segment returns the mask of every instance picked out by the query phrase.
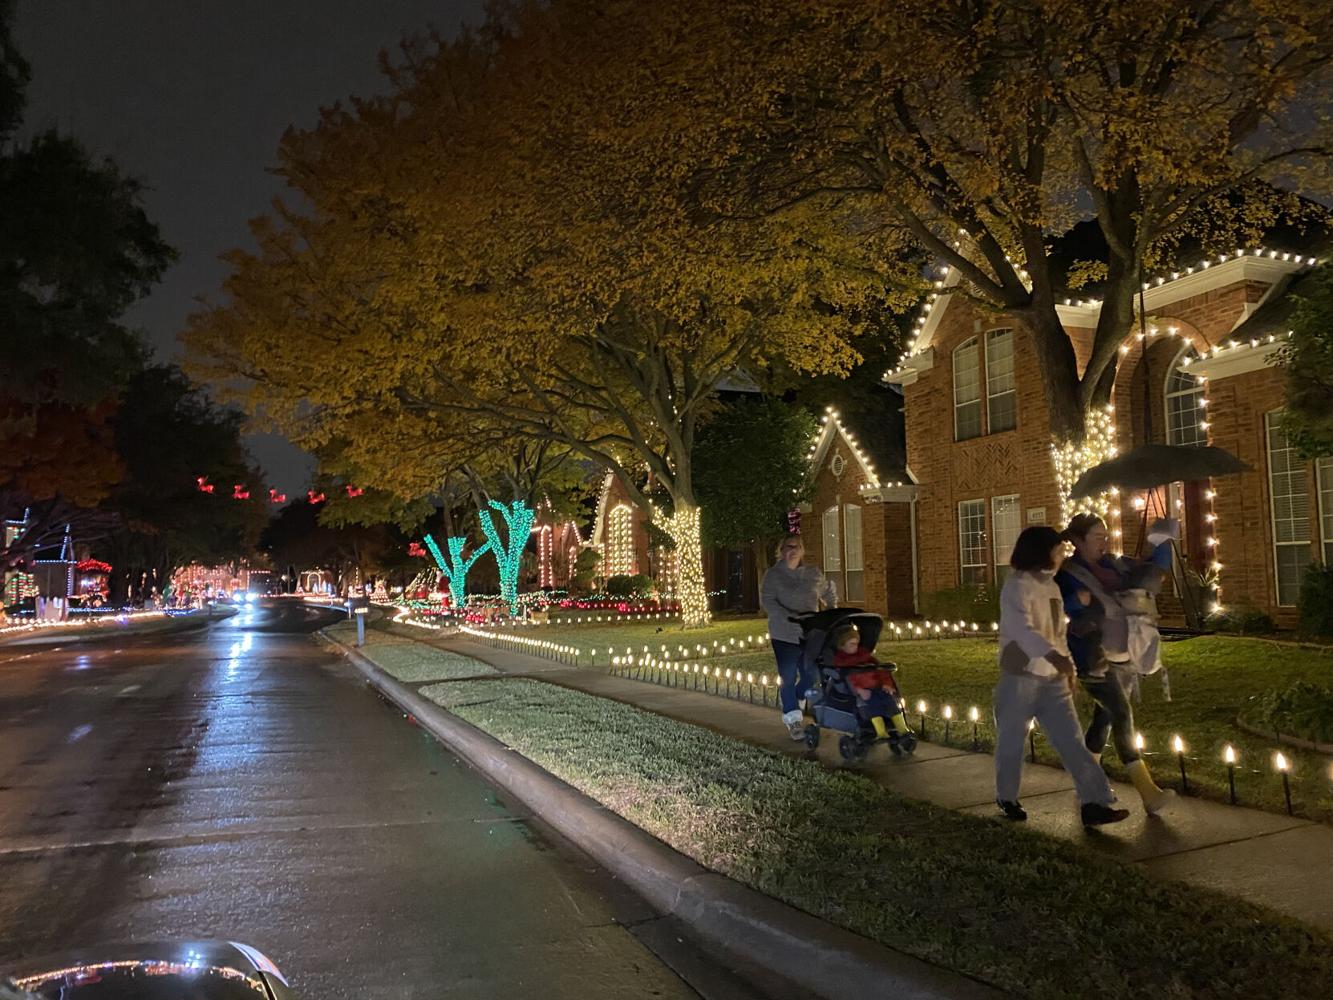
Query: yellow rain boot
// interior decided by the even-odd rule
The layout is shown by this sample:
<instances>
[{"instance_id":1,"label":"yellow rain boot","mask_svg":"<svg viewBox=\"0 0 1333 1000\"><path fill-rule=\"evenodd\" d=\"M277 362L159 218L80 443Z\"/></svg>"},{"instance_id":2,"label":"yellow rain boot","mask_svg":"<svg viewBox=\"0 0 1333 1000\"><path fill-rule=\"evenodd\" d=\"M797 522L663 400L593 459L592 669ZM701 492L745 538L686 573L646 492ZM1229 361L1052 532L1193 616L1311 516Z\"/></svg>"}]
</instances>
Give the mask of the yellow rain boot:
<instances>
[{"instance_id":1,"label":"yellow rain boot","mask_svg":"<svg viewBox=\"0 0 1333 1000\"><path fill-rule=\"evenodd\" d=\"M885 739L888 737L888 731L886 727L885 721L882 717L876 716L871 719L872 726L878 738Z\"/></svg>"},{"instance_id":2,"label":"yellow rain boot","mask_svg":"<svg viewBox=\"0 0 1333 1000\"><path fill-rule=\"evenodd\" d=\"M1141 759L1128 765L1128 772L1133 784L1140 795L1146 812L1154 816L1171 806L1175 796L1174 790L1160 788L1154 782L1145 762Z\"/></svg>"},{"instance_id":3,"label":"yellow rain boot","mask_svg":"<svg viewBox=\"0 0 1333 1000\"><path fill-rule=\"evenodd\" d=\"M907 734L909 730L904 716L901 712L894 715L890 720L890 724L893 729L900 734Z\"/></svg>"}]
</instances>

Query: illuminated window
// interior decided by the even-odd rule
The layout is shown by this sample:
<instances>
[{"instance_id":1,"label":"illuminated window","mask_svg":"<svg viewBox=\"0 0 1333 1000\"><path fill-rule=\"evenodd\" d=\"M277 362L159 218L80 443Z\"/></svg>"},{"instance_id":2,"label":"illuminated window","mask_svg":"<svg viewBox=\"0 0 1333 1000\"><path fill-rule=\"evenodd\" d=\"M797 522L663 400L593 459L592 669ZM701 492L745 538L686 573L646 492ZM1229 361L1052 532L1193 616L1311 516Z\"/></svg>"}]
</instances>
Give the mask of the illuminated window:
<instances>
[{"instance_id":1,"label":"illuminated window","mask_svg":"<svg viewBox=\"0 0 1333 1000\"><path fill-rule=\"evenodd\" d=\"M978 340L974 336L954 350L953 361L955 427L955 440L962 441L982 435L980 348Z\"/></svg>"},{"instance_id":2,"label":"illuminated window","mask_svg":"<svg viewBox=\"0 0 1333 1000\"><path fill-rule=\"evenodd\" d=\"M1322 527L1323 562L1327 566L1333 566L1333 457L1320 457L1316 463L1316 469Z\"/></svg>"},{"instance_id":3,"label":"illuminated window","mask_svg":"<svg viewBox=\"0 0 1333 1000\"><path fill-rule=\"evenodd\" d=\"M1011 570L1009 560L1021 528L1019 499L1019 495L1007 495L993 498L991 504L993 551L996 584L1002 584Z\"/></svg>"},{"instance_id":4,"label":"illuminated window","mask_svg":"<svg viewBox=\"0 0 1333 1000\"><path fill-rule=\"evenodd\" d=\"M609 576L632 575L635 571L635 558L633 534L633 511L628 505L620 504L609 512L607 521L606 562L605 574Z\"/></svg>"},{"instance_id":5,"label":"illuminated window","mask_svg":"<svg viewBox=\"0 0 1333 1000\"><path fill-rule=\"evenodd\" d=\"M1281 427L1281 412L1272 412L1265 415L1268 445L1268 456L1276 582L1276 598L1279 605L1291 606L1296 605L1305 569L1311 560L1310 502L1305 464Z\"/></svg>"},{"instance_id":6,"label":"illuminated window","mask_svg":"<svg viewBox=\"0 0 1333 1000\"><path fill-rule=\"evenodd\" d=\"M1208 443L1207 430L1204 426L1206 411L1204 407L1204 385L1181 364L1186 360L1195 357L1193 350L1187 347L1176 359L1168 376L1166 386L1166 406L1167 440L1170 445L1191 446L1202 446Z\"/></svg>"},{"instance_id":7,"label":"illuminated window","mask_svg":"<svg viewBox=\"0 0 1333 1000\"><path fill-rule=\"evenodd\" d=\"M864 578L862 528L862 509L859 505L848 504L843 506L844 528L844 546L845 558L844 563L846 590L845 599L850 602L864 602Z\"/></svg>"},{"instance_id":8,"label":"illuminated window","mask_svg":"<svg viewBox=\"0 0 1333 1000\"><path fill-rule=\"evenodd\" d=\"M839 521L839 509L836 505L824 510L822 517L822 532L824 564L822 568L825 574L834 584L840 598L844 595L841 573L842 567L842 558L841 535Z\"/></svg>"},{"instance_id":9,"label":"illuminated window","mask_svg":"<svg viewBox=\"0 0 1333 1000\"><path fill-rule=\"evenodd\" d=\"M962 585L984 585L987 581L986 506L985 499L961 501L958 506L961 571L959 580Z\"/></svg>"}]
</instances>

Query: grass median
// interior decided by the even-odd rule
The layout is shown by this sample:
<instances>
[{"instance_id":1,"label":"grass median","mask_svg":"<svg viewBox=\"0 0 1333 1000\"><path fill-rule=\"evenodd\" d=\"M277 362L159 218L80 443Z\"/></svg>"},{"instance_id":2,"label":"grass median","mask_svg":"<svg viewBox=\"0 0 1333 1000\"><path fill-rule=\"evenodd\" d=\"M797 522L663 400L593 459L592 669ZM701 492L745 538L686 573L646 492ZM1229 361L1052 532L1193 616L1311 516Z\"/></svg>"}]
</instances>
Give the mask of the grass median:
<instances>
[{"instance_id":1,"label":"grass median","mask_svg":"<svg viewBox=\"0 0 1333 1000\"><path fill-rule=\"evenodd\" d=\"M496 674L496 670L489 665L470 657L440 649L410 637L398 635L378 627L366 629L363 652L394 678L405 683L452 680ZM334 638L347 645L354 645L356 636L355 622L345 621L328 627L326 631Z\"/></svg>"},{"instance_id":2,"label":"grass median","mask_svg":"<svg viewBox=\"0 0 1333 1000\"><path fill-rule=\"evenodd\" d=\"M1042 835L1019 836L995 822L900 799L861 775L826 770L814 762L786 757L616 702L530 680L438 683L421 692L699 863L788 903L908 953L1031 997L1172 998L1326 995L1333 980L1333 939L1271 912L1194 887L1151 881L1135 871Z\"/></svg>"}]
</instances>

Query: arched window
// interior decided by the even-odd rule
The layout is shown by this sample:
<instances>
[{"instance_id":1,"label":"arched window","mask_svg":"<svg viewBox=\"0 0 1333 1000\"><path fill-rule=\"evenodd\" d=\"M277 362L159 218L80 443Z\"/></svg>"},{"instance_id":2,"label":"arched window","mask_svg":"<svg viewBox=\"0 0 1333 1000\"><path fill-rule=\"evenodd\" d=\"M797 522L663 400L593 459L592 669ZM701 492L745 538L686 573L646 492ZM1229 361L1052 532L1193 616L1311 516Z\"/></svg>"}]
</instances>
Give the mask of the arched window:
<instances>
[{"instance_id":1,"label":"arched window","mask_svg":"<svg viewBox=\"0 0 1333 1000\"><path fill-rule=\"evenodd\" d=\"M606 576L631 575L635 572L634 527L633 511L628 505L619 504L610 511L607 518L605 560L604 572Z\"/></svg>"},{"instance_id":2,"label":"arched window","mask_svg":"<svg viewBox=\"0 0 1333 1000\"><path fill-rule=\"evenodd\" d=\"M962 344L953 353L954 406L955 412L955 440L962 441L982 435L981 384L981 355L979 340L974 336Z\"/></svg>"},{"instance_id":3,"label":"arched window","mask_svg":"<svg viewBox=\"0 0 1333 1000\"><path fill-rule=\"evenodd\" d=\"M1182 365L1186 359L1195 357L1193 349L1186 347L1176 358L1167 376L1165 402L1168 445L1199 446L1208 444L1204 390L1203 384Z\"/></svg>"}]
</instances>

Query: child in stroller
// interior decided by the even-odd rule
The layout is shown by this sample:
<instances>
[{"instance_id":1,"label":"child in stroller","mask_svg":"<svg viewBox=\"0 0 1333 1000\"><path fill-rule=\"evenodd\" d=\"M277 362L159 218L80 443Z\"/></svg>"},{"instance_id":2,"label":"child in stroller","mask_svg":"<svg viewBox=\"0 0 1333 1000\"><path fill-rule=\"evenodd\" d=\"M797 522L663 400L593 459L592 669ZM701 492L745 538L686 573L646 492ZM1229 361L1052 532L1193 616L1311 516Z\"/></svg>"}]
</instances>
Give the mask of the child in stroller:
<instances>
[{"instance_id":1,"label":"child in stroller","mask_svg":"<svg viewBox=\"0 0 1333 1000\"><path fill-rule=\"evenodd\" d=\"M904 720L902 699L891 664L880 664L872 655L883 624L879 615L849 608L836 608L801 617L803 659L808 675L817 675L821 681L810 704L816 723L805 728L806 744L813 748L819 744L821 727L840 732L839 751L844 760L863 759L876 741L886 741L894 755L913 752L917 740Z\"/></svg>"}]
</instances>

